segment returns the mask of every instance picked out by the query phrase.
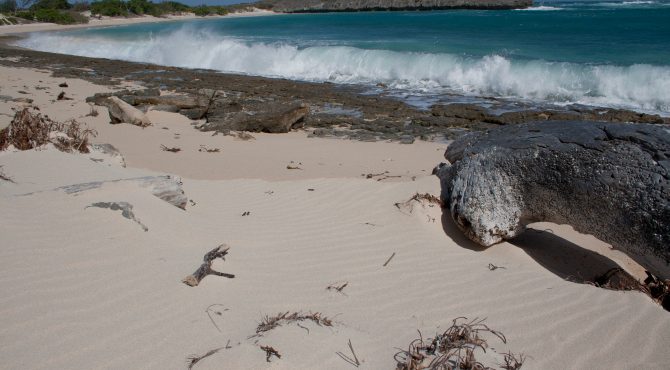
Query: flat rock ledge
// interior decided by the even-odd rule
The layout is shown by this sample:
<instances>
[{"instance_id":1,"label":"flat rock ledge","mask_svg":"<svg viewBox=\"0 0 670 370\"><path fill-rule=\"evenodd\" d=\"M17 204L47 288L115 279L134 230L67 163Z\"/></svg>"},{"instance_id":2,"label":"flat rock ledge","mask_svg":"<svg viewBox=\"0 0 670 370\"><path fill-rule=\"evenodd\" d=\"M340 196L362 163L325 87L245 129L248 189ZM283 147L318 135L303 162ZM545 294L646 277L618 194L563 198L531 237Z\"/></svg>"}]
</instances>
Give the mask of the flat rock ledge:
<instances>
[{"instance_id":1,"label":"flat rock ledge","mask_svg":"<svg viewBox=\"0 0 670 370\"><path fill-rule=\"evenodd\" d=\"M670 127L663 125L603 123L598 122L552 121L505 126L485 132L468 134L450 144L444 156L449 163L441 163L434 171L441 183L443 204L462 231L474 242L487 246L511 239L523 232L527 224L543 221L571 225L579 232L593 235L627 254L653 274L670 279Z\"/></svg>"}]
</instances>

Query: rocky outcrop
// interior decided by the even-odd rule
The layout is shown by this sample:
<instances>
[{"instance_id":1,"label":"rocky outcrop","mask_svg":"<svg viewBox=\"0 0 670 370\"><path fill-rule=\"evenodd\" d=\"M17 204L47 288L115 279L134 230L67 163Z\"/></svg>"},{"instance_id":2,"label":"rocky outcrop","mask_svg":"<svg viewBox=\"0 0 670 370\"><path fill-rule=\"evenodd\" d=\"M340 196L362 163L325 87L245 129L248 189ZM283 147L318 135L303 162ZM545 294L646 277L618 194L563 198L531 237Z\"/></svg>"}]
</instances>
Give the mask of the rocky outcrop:
<instances>
[{"instance_id":1,"label":"rocky outcrop","mask_svg":"<svg viewBox=\"0 0 670 370\"><path fill-rule=\"evenodd\" d=\"M670 277L670 154L670 128L662 125L597 123L569 121L556 121L505 126L483 133L469 134L451 144L444 155L450 164L441 164L434 170L441 182L443 203L460 229L471 239L481 245L487 246L518 236L529 223L544 221L571 225L579 232L591 234L621 250L657 276Z\"/></svg>"},{"instance_id":2,"label":"rocky outcrop","mask_svg":"<svg viewBox=\"0 0 670 370\"><path fill-rule=\"evenodd\" d=\"M220 132L237 131L262 132L273 133L286 133L295 128L300 127L305 118L309 113L309 107L298 102L288 104L282 103L269 103L263 104L255 111L251 111L244 109L214 109L208 117L208 122L197 127L203 131L216 131ZM232 107L236 105L241 108L238 104L232 104Z\"/></svg>"},{"instance_id":3,"label":"rocky outcrop","mask_svg":"<svg viewBox=\"0 0 670 370\"><path fill-rule=\"evenodd\" d=\"M267 0L260 3L265 7L271 8L273 11L286 13L317 12L366 11L383 10L426 10L449 9L516 9L529 7L533 4L533 0Z\"/></svg>"}]
</instances>

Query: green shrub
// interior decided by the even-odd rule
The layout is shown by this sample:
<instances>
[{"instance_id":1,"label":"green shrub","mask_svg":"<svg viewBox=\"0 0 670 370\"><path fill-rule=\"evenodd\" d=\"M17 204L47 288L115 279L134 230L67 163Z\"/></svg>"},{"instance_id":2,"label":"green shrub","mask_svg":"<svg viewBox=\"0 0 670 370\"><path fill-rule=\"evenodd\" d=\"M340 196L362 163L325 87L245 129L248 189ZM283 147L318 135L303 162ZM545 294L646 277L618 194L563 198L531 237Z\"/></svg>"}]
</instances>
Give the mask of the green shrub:
<instances>
[{"instance_id":1,"label":"green shrub","mask_svg":"<svg viewBox=\"0 0 670 370\"><path fill-rule=\"evenodd\" d=\"M90 3L90 7L92 14L96 14L106 16L128 16L128 10L126 6L126 3L121 0L101 0Z\"/></svg>"},{"instance_id":2,"label":"green shrub","mask_svg":"<svg viewBox=\"0 0 670 370\"><path fill-rule=\"evenodd\" d=\"M17 8L17 4L15 0L5 0L1 2L0 3L0 13L4 13L7 14L16 12Z\"/></svg>"},{"instance_id":3,"label":"green shrub","mask_svg":"<svg viewBox=\"0 0 670 370\"><path fill-rule=\"evenodd\" d=\"M73 16L68 13L60 11L56 9L39 9L34 12L34 17L37 21L61 24L72 24L77 23Z\"/></svg>"},{"instance_id":4,"label":"green shrub","mask_svg":"<svg viewBox=\"0 0 670 370\"><path fill-rule=\"evenodd\" d=\"M198 6L191 9L196 16L202 16L202 17L210 15L210 8L206 6Z\"/></svg>"},{"instance_id":5,"label":"green shrub","mask_svg":"<svg viewBox=\"0 0 670 370\"><path fill-rule=\"evenodd\" d=\"M71 10L78 12L82 12L90 10L90 7L88 1L84 0L80 1L76 1L72 6Z\"/></svg>"},{"instance_id":6,"label":"green shrub","mask_svg":"<svg viewBox=\"0 0 670 370\"><path fill-rule=\"evenodd\" d=\"M66 10L71 8L71 6L67 0L38 0L29 8L36 11L41 9L56 10Z\"/></svg>"}]
</instances>

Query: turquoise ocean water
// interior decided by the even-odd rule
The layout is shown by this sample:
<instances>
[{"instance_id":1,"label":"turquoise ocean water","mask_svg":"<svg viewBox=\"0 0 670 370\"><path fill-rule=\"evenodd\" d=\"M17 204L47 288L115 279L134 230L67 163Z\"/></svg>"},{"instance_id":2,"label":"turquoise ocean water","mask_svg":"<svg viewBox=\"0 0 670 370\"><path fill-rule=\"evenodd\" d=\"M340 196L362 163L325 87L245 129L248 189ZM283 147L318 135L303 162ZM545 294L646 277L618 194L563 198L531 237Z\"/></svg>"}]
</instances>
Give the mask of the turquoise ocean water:
<instances>
[{"instance_id":1,"label":"turquoise ocean water","mask_svg":"<svg viewBox=\"0 0 670 370\"><path fill-rule=\"evenodd\" d=\"M124 26L33 35L21 41L19 45L39 50L194 68L207 68L221 71L311 81L321 81L368 86L371 91L389 93L417 104L426 104L439 100L495 99L545 105L580 104L627 108L670 115L670 0L646 1L549 1L536 1L535 7L524 10L494 11L457 10L453 11L305 14L239 18L225 18Z\"/></svg>"}]
</instances>

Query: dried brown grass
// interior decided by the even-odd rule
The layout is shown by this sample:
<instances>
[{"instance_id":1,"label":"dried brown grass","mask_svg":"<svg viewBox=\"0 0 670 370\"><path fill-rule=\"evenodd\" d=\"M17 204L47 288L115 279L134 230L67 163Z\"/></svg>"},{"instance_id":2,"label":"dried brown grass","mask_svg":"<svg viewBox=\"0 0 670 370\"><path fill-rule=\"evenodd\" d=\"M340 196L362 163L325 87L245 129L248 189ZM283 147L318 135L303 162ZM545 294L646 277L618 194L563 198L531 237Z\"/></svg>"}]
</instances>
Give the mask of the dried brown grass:
<instances>
[{"instance_id":1,"label":"dried brown grass","mask_svg":"<svg viewBox=\"0 0 670 370\"><path fill-rule=\"evenodd\" d=\"M0 130L0 150L5 150L11 145L20 150L28 150L40 147L49 143L53 144L58 149L65 152L71 152L76 151L84 153L88 153L89 137L94 137L98 134L95 130L89 129L83 126L75 120L71 120L63 123L53 121L49 118L38 113L36 114L32 113L26 108L19 111L17 111L9 126L4 129Z\"/></svg>"},{"instance_id":2,"label":"dried brown grass","mask_svg":"<svg viewBox=\"0 0 670 370\"><path fill-rule=\"evenodd\" d=\"M492 329L483 323L484 319L476 319L469 321L464 316L452 320L452 325L441 334L437 335L433 338L424 339L419 331L419 338L410 343L408 350L400 352L395 355L398 370L421 370L425 369L436 370L477 370L490 369L476 359L475 350L479 348L485 352L488 345L487 341L481 334L491 334L499 339L504 343L508 342L501 332ZM517 366L510 369L519 369L525 359L524 355L516 356L510 352L504 356L505 364L501 364L505 370L510 366Z\"/></svg>"}]
</instances>

